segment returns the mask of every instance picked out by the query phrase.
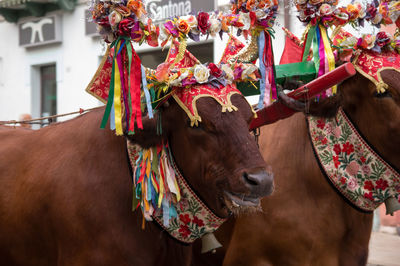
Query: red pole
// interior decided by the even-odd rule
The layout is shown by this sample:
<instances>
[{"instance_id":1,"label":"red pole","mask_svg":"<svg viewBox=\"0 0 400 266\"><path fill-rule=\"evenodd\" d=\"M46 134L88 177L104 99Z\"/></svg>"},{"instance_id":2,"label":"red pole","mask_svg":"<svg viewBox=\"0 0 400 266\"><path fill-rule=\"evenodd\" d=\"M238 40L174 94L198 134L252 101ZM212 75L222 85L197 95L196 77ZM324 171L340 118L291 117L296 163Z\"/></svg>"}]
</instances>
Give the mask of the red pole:
<instances>
[{"instance_id":1,"label":"red pole","mask_svg":"<svg viewBox=\"0 0 400 266\"><path fill-rule=\"evenodd\" d=\"M288 93L288 96L294 99L298 100L302 100L311 99L322 93L322 92L347 79L355 75L356 71L352 63L346 63L332 71L327 73L305 85L292 92ZM279 120L289 117L297 112L287 107L283 104L278 101L273 103L273 104L258 111L257 112L257 117L251 122L250 126L250 130L253 130L259 127L266 125L271 124Z\"/></svg>"}]
</instances>

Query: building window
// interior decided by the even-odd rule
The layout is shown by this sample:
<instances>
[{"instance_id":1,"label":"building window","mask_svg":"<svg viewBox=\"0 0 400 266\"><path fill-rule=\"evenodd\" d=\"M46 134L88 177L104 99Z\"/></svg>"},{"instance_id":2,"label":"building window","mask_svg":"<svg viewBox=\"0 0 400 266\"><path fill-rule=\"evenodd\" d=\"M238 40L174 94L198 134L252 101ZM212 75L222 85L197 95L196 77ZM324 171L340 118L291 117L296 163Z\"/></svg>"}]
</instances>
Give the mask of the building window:
<instances>
[{"instance_id":1,"label":"building window","mask_svg":"<svg viewBox=\"0 0 400 266\"><path fill-rule=\"evenodd\" d=\"M43 117L55 115L57 114L57 95L56 72L56 66L54 63L53 65L41 66L40 68L40 72L41 106L41 116Z\"/></svg>"},{"instance_id":2,"label":"building window","mask_svg":"<svg viewBox=\"0 0 400 266\"><path fill-rule=\"evenodd\" d=\"M202 63L213 62L214 57L213 53L214 49L214 45L213 42L206 42L208 43L203 43L191 45L188 45L187 50L191 53ZM163 50L165 51L158 50L142 52L138 52L139 57L141 58L142 64L146 67L153 69L156 69L159 64L165 62L168 53L168 49Z\"/></svg>"}]
</instances>

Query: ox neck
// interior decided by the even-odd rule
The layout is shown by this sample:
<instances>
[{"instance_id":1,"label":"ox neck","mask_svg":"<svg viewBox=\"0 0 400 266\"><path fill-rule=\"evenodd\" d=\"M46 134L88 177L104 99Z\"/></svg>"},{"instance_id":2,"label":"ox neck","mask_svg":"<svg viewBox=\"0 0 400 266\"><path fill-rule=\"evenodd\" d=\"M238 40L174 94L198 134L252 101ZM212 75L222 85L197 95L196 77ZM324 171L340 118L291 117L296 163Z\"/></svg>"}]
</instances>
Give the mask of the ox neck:
<instances>
[{"instance_id":1,"label":"ox neck","mask_svg":"<svg viewBox=\"0 0 400 266\"><path fill-rule=\"evenodd\" d=\"M163 162L163 167L170 170L165 172L166 178L165 183L175 183L179 196L175 199L171 201L163 200L162 204L159 208L156 203L152 205L154 210L149 216L144 211L144 217L149 221L153 220L165 230L172 237L178 241L186 244L190 244L207 234L213 233L227 220L219 217L211 211L201 199L195 193L181 173L173 159L172 153L168 152L169 156ZM129 158L134 173L136 172L138 159L138 153L141 149L136 145L131 144L128 140L127 145ZM155 182L160 182L160 178L153 175L149 180L150 184L155 178ZM143 212L144 206L143 201L140 204ZM171 174L174 173L173 180Z\"/></svg>"},{"instance_id":2,"label":"ox neck","mask_svg":"<svg viewBox=\"0 0 400 266\"><path fill-rule=\"evenodd\" d=\"M395 185L400 183L400 176L399 172L380 156L377 152L360 133L342 109L340 108L335 118L320 118L311 116L307 118L308 122L309 132L315 155L322 171L325 175L330 183L350 205L363 212L371 212L377 208L386 200L393 197L399 200L400 188Z\"/></svg>"}]
</instances>

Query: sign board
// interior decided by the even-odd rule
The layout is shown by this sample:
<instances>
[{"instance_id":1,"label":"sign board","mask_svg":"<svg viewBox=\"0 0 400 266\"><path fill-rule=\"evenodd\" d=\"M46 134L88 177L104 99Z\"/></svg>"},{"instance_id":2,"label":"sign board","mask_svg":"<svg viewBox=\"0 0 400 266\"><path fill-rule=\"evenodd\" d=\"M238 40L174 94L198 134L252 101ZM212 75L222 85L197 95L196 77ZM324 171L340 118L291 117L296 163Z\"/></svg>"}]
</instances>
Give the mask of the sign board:
<instances>
[{"instance_id":1,"label":"sign board","mask_svg":"<svg viewBox=\"0 0 400 266\"><path fill-rule=\"evenodd\" d=\"M60 43L62 40L62 33L61 20L60 16L51 16L49 17L44 17L27 21L22 22L18 25L19 29L19 45L23 47L34 47L54 43Z\"/></svg>"},{"instance_id":2,"label":"sign board","mask_svg":"<svg viewBox=\"0 0 400 266\"><path fill-rule=\"evenodd\" d=\"M145 7L151 18L156 22L160 22L173 17L189 15L192 11L196 13L200 11L210 12L216 9L216 0L147 0Z\"/></svg>"}]
</instances>

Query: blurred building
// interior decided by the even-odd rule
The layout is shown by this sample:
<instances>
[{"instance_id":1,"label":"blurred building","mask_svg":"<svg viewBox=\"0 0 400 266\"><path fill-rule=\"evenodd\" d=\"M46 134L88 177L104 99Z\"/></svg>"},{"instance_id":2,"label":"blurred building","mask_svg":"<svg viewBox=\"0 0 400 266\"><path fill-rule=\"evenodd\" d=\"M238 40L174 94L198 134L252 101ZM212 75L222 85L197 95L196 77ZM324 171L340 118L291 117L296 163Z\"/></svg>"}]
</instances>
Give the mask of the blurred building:
<instances>
[{"instance_id":1,"label":"blurred building","mask_svg":"<svg viewBox=\"0 0 400 266\"><path fill-rule=\"evenodd\" d=\"M89 3L81 0L0 0L0 120L6 120L17 119L20 114L29 113L34 117L39 117L76 111L80 108L89 108L102 105L97 100L85 92L85 88L95 73L106 48L105 44L97 34L95 25L88 20L89 14ZM209 11L229 8L229 0L146 0L145 4L148 11L154 19L160 22L172 16L188 14L191 10L198 11ZM226 45L227 35L223 40L210 38L198 43L190 42L188 48L202 62L218 61ZM284 34L280 27L296 23L295 14L291 15L289 11L289 6L284 6L283 1L277 23L275 40L276 54L278 59L283 48ZM153 68L165 60L166 52L143 45L135 47L145 66ZM296 26L296 31L302 31Z\"/></svg>"}]
</instances>

